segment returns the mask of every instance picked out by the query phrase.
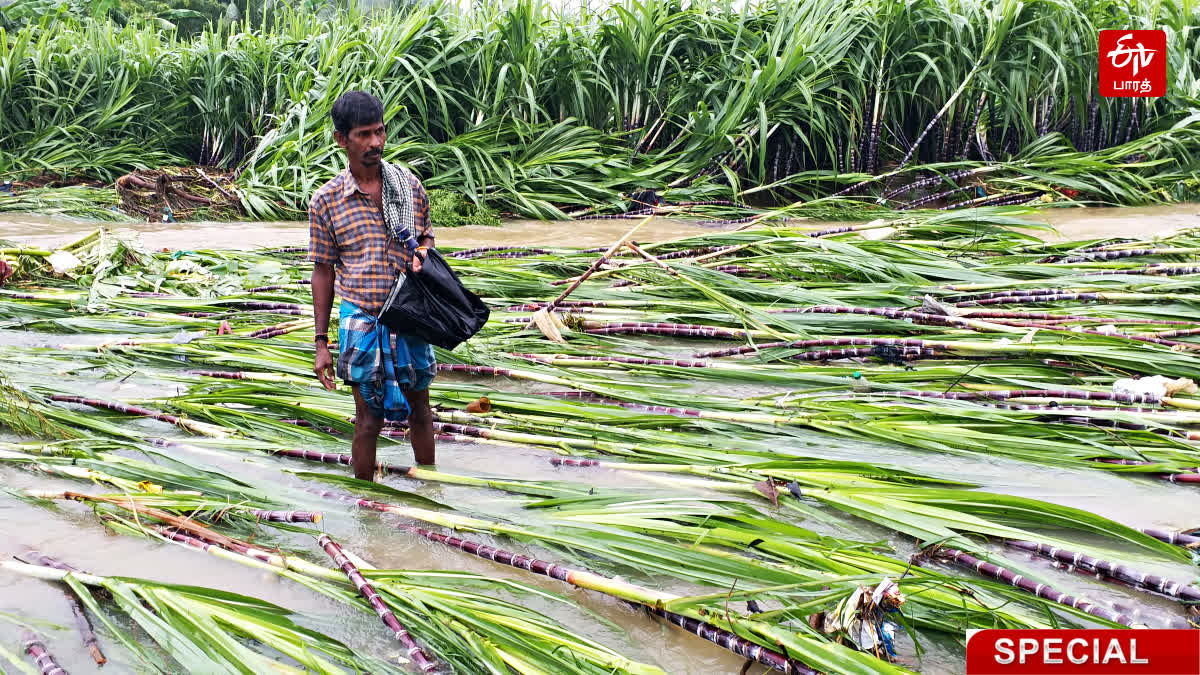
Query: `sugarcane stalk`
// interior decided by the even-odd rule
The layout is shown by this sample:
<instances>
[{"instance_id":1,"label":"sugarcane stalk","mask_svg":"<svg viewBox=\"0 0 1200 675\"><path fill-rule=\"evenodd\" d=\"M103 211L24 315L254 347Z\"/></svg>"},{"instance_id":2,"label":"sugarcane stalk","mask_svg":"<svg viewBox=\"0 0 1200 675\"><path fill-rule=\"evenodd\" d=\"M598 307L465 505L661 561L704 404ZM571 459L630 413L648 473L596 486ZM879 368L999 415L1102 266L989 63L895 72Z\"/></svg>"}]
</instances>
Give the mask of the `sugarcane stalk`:
<instances>
[{"instance_id":1,"label":"sugarcane stalk","mask_svg":"<svg viewBox=\"0 0 1200 675\"><path fill-rule=\"evenodd\" d=\"M1200 247L1174 247L1172 248L1151 248L1098 251L1088 254L1068 257L1056 262L1063 264L1112 260L1133 257L1163 255L1195 255L1200 253Z\"/></svg>"},{"instance_id":2,"label":"sugarcane stalk","mask_svg":"<svg viewBox=\"0 0 1200 675\"><path fill-rule=\"evenodd\" d=\"M77 629L84 645L88 650L90 655L98 667L103 665L108 661L99 646L97 637L73 590L64 589L63 594L73 614ZM27 551L23 554L13 555L16 559L24 563L40 565L71 572L79 572L80 570L36 551Z\"/></svg>"},{"instance_id":3,"label":"sugarcane stalk","mask_svg":"<svg viewBox=\"0 0 1200 675\"><path fill-rule=\"evenodd\" d=\"M401 525L400 529L488 560L552 578L585 589L589 588L589 581L602 579L611 585L614 580L585 570L566 567L452 536L438 533L417 526ZM703 621L664 610L658 607L639 602L634 603L702 638L727 649L738 655L767 666L779 672L812 675L816 672L781 654Z\"/></svg>"},{"instance_id":4,"label":"sugarcane stalk","mask_svg":"<svg viewBox=\"0 0 1200 675\"><path fill-rule=\"evenodd\" d=\"M136 406L118 402L68 395L52 395L47 398L53 401L79 404L91 407L106 409L125 414L146 417L178 426L184 429L215 438L226 438L232 433L229 429Z\"/></svg>"},{"instance_id":5,"label":"sugarcane stalk","mask_svg":"<svg viewBox=\"0 0 1200 675\"><path fill-rule=\"evenodd\" d=\"M544 538L532 532L502 523L453 514L428 511L423 509L376 502L330 491L312 490L315 494L372 510L388 513L449 528L473 531L488 531L509 536ZM652 607L667 607L678 597L665 592L636 585L620 579L605 577L586 570L560 569L569 577L563 580L578 587L599 592L631 602ZM808 640L779 627L732 612L706 612L690 607L680 609L680 614L695 620L712 622L716 627L740 635L753 635L769 644L796 645L797 640ZM409 529L412 525L399 525L400 529ZM492 547L482 547L490 552Z\"/></svg>"},{"instance_id":6,"label":"sugarcane stalk","mask_svg":"<svg viewBox=\"0 0 1200 675\"><path fill-rule=\"evenodd\" d=\"M23 492L30 497L42 499L105 503L159 520L172 526L209 540L233 547L246 544L217 533L209 528L199 524L189 518L183 518L161 510L139 504L130 497L122 498L85 494L69 491L49 491L28 489Z\"/></svg>"},{"instance_id":7,"label":"sugarcane stalk","mask_svg":"<svg viewBox=\"0 0 1200 675\"><path fill-rule=\"evenodd\" d=\"M956 549L940 549L937 553L940 557L972 570L983 576L999 580L1021 590L1025 591L1037 597L1046 599L1059 604L1071 607L1115 623L1130 627L1138 627L1130 617L1115 611L1095 605L1081 598L1074 597L1046 585L1032 581L1007 569L982 560Z\"/></svg>"},{"instance_id":8,"label":"sugarcane stalk","mask_svg":"<svg viewBox=\"0 0 1200 675\"><path fill-rule=\"evenodd\" d=\"M250 513L260 520L271 522L278 522L295 523L299 522L308 523L320 523L323 517L320 512L284 511L250 510Z\"/></svg>"},{"instance_id":9,"label":"sugarcane stalk","mask_svg":"<svg viewBox=\"0 0 1200 675\"><path fill-rule=\"evenodd\" d=\"M1031 552L1089 571L1105 575L1140 588L1146 589L1181 600L1193 602L1200 602L1200 588L1186 584L1132 570L1115 563L1038 542L1008 540L1007 544L1012 547Z\"/></svg>"},{"instance_id":10,"label":"sugarcane stalk","mask_svg":"<svg viewBox=\"0 0 1200 675\"><path fill-rule=\"evenodd\" d=\"M298 320L284 322L256 330L246 335L249 338L265 338L274 337L310 327L314 325L312 320L302 319Z\"/></svg>"},{"instance_id":11,"label":"sugarcane stalk","mask_svg":"<svg viewBox=\"0 0 1200 675\"><path fill-rule=\"evenodd\" d=\"M587 367L599 364L617 364L682 367L693 368L725 367L729 364L718 364L710 362L685 359L662 359L642 357L602 356L557 356L522 353L512 353L511 356L529 360L547 365L562 367Z\"/></svg>"},{"instance_id":12,"label":"sugarcane stalk","mask_svg":"<svg viewBox=\"0 0 1200 675\"><path fill-rule=\"evenodd\" d=\"M1097 322L1121 324L1170 325L1184 325L1195 326L1198 322L1158 319L1116 318L1081 315L1059 314L1043 312L1024 312L1012 310L977 310L966 306L959 317L973 317L999 319L1022 319L1032 321L1072 322Z\"/></svg>"},{"instance_id":13,"label":"sugarcane stalk","mask_svg":"<svg viewBox=\"0 0 1200 675\"><path fill-rule=\"evenodd\" d=\"M265 285L267 286L252 287L244 292L248 293L267 292L281 290L293 290L300 289L305 285L311 285L311 281L303 280L290 284Z\"/></svg>"},{"instance_id":14,"label":"sugarcane stalk","mask_svg":"<svg viewBox=\"0 0 1200 675\"><path fill-rule=\"evenodd\" d=\"M70 607L75 620L77 629L84 645L97 666L101 666L106 663L107 659L98 645L98 640L93 630L92 626L74 593L64 591L64 595Z\"/></svg>"},{"instance_id":15,"label":"sugarcane stalk","mask_svg":"<svg viewBox=\"0 0 1200 675\"><path fill-rule=\"evenodd\" d=\"M1108 401L1136 404L1142 403L1151 404L1161 404L1165 398L1152 394L1128 394L1100 391L1070 390L988 390L969 392L946 392L915 390L886 392L884 395L892 396L937 398L951 400L975 400L982 399L1003 400L1037 398L1070 399Z\"/></svg>"},{"instance_id":16,"label":"sugarcane stalk","mask_svg":"<svg viewBox=\"0 0 1200 675\"><path fill-rule=\"evenodd\" d=\"M971 293L969 297L959 296L948 297L943 299L950 302L968 302L1005 297L1021 297L1094 292L1095 286L1090 287L1019 289L1009 289L980 293Z\"/></svg>"},{"instance_id":17,"label":"sugarcane stalk","mask_svg":"<svg viewBox=\"0 0 1200 675\"><path fill-rule=\"evenodd\" d=\"M28 654L40 671L41 675L67 675L67 671L60 666L46 648L44 644L29 630L23 628L22 632L23 650Z\"/></svg>"},{"instance_id":18,"label":"sugarcane stalk","mask_svg":"<svg viewBox=\"0 0 1200 675\"><path fill-rule=\"evenodd\" d=\"M584 333L600 335L633 334L665 335L679 337L695 337L737 339L765 339L773 336L770 332L755 330L736 330L712 326L643 322L614 322L604 323L592 321L583 321Z\"/></svg>"},{"instance_id":19,"label":"sugarcane stalk","mask_svg":"<svg viewBox=\"0 0 1200 675\"><path fill-rule=\"evenodd\" d=\"M1191 549L1200 549L1200 536L1195 536L1188 534L1152 528L1138 528L1138 531L1161 541Z\"/></svg>"},{"instance_id":20,"label":"sugarcane stalk","mask_svg":"<svg viewBox=\"0 0 1200 675\"><path fill-rule=\"evenodd\" d=\"M322 547L337 566L341 568L346 575L374 609L382 621L393 633L395 638L407 649L407 653L420 671L427 673L437 669L437 664L431 660L394 616L374 589L365 579L354 563L350 561L339 544L333 541L328 534L322 534L318 539L318 545Z\"/></svg>"},{"instance_id":21,"label":"sugarcane stalk","mask_svg":"<svg viewBox=\"0 0 1200 675\"><path fill-rule=\"evenodd\" d=\"M310 384L310 378L302 378L297 376L274 373L267 373L247 371L222 371L200 370L189 370L186 374L214 378L253 381Z\"/></svg>"}]
</instances>

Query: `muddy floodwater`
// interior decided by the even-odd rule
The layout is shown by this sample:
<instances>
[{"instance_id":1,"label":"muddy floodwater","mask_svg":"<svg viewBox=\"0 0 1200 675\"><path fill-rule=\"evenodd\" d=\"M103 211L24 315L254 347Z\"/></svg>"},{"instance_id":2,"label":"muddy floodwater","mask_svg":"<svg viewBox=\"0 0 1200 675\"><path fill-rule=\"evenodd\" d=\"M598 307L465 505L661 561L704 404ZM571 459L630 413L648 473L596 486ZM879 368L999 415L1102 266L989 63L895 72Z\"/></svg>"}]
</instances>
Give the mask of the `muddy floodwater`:
<instances>
[{"instance_id":1,"label":"muddy floodwater","mask_svg":"<svg viewBox=\"0 0 1200 675\"><path fill-rule=\"evenodd\" d=\"M44 508L11 496L24 488L81 490L80 483L56 480L0 464L0 553L4 558L27 547L61 555L77 566L97 574L129 576L214 587L256 596L305 614L300 620L321 631L362 644L381 633L375 616L351 611L289 581L173 545L107 533L88 508L72 502ZM311 507L327 514L319 527L378 567L409 569L456 569L516 580L565 595L618 627L541 599L517 599L634 658L655 664L672 673L695 675L737 674L743 660L610 598L443 549L390 527L392 516L359 511L314 497ZM979 484L986 490L1031 497L1091 511L1125 523L1176 530L1200 526L1200 501L1194 488L1125 478L1107 472L1054 469L1002 458L952 456L826 436L781 436L779 449L832 458L888 464ZM1054 240L1122 236L1142 238L1161 232L1200 226L1200 203L1168 207L1049 210L1037 218L1057 228L1039 235ZM143 223L112 228L137 232L147 248L245 248L306 245L306 223ZM511 221L500 227L467 227L437 231L441 246L603 246L611 243L638 221L631 219L562 223ZM548 463L545 449L445 442L438 445L438 469L450 473L553 480L567 478ZM345 467L319 466L252 453L200 448L177 456L193 465L299 491L315 484L296 475L294 471L345 472ZM71 627L70 611L57 586L0 572L0 612ZM417 482L393 475L387 484L449 503L471 515L496 515L519 507L515 498L498 491ZM96 228L96 223L0 213L0 239L49 248ZM39 373L58 378L79 393L105 399L126 399L175 393L155 372L141 372L121 381L78 374ZM1062 591L1086 591L1090 599L1148 608L1147 623L1174 611L1173 606L1113 585L1100 585L1060 574ZM48 629L49 646L69 672L96 672L73 631ZM962 654L954 647L927 643L923 660L907 664L926 673L962 673ZM107 341L115 337L0 331L0 347ZM637 238L648 242L717 231L719 227L663 218L648 225ZM594 480L596 488L651 488L644 478L610 470L598 470L571 480ZM904 556L911 545L894 534L856 522L840 533L848 537L890 540ZM404 465L412 462L408 443L381 442L380 461ZM1195 579L1194 566L1142 564L1142 568L1178 579ZM114 658L102 671L107 674L134 672L129 658ZM0 620L0 646L19 644L13 625ZM174 426L143 420L148 435L174 436ZM279 542L311 548L308 536L280 534ZM659 580L658 586L684 594L691 589L675 582ZM348 442L334 439L323 450L349 452ZM453 388L457 378L440 375L434 386ZM522 385L496 380L493 386L519 392ZM1037 564L1013 552L1000 552L1026 564ZM831 223L802 222L798 226L820 229ZM902 639L901 653L913 654L912 644ZM112 656L121 654L114 641L107 642ZM829 526L803 522L816 530Z\"/></svg>"},{"instance_id":2,"label":"muddy floodwater","mask_svg":"<svg viewBox=\"0 0 1200 675\"><path fill-rule=\"evenodd\" d=\"M1054 208L1026 218L1052 226L1054 230L1030 230L1034 234L1051 241L1119 236L1140 238L1200 225L1200 203L1165 206L1113 208ZM501 227L475 226L436 229L437 243L442 246L467 247L506 245L519 246L595 247L610 244L631 228L640 219L604 219L567 222L549 222L526 220L508 220ZM118 232L137 232L147 246L172 249L201 247L217 249L249 249L267 246L306 245L309 225L303 222L238 222L162 223L113 224L112 229ZM0 238L40 246L53 246L93 230L96 223L33 215L0 213ZM738 226L703 225L700 221L657 217L638 232L637 239L648 242L679 238L731 229ZM834 227L847 223L799 219L788 222L789 227L818 230Z\"/></svg>"}]
</instances>

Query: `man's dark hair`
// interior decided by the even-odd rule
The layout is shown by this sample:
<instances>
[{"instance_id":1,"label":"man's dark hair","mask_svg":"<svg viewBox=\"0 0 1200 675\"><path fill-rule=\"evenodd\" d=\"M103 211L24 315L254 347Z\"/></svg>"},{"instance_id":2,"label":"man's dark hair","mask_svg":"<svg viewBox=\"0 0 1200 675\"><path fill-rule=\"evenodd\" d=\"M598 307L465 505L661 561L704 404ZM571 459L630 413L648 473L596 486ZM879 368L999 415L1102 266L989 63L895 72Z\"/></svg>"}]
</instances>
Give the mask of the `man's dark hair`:
<instances>
[{"instance_id":1,"label":"man's dark hair","mask_svg":"<svg viewBox=\"0 0 1200 675\"><path fill-rule=\"evenodd\" d=\"M381 102L371 94L361 91L350 91L343 94L333 105L331 115L335 130L347 136L353 128L360 126L382 122L384 110Z\"/></svg>"}]
</instances>

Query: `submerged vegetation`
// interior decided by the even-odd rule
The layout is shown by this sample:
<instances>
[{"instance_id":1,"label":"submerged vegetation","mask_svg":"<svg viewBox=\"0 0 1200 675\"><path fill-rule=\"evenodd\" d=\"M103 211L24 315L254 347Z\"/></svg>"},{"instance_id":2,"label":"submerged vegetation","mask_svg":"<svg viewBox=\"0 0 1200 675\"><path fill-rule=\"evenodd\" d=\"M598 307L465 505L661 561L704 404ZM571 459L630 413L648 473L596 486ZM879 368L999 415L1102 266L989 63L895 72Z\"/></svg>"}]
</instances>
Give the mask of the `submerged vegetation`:
<instances>
[{"instance_id":1,"label":"submerged vegetation","mask_svg":"<svg viewBox=\"0 0 1200 675\"><path fill-rule=\"evenodd\" d=\"M129 536L129 550L180 544L229 568L263 570L324 603L301 611L221 589L126 576L116 560L105 570L61 569L77 552L68 546L0 564L4 573L39 578L79 598L109 660L163 670L329 672L439 669L465 673L647 673L687 671L663 650L627 635L606 616L604 598L664 621L728 651L779 672L866 673L939 672L960 654L969 627L1200 627L1199 535L1167 530L1115 508L1095 513L1061 494L1037 494L1019 476L1042 473L1107 489L1135 485L1164 499L1200 488L1199 319L1200 229L1154 238L1046 243L1008 228L1031 227L1018 208L990 208L971 214L915 214L832 231L766 227L629 246L555 305L562 342L551 340L530 318L594 263L597 251L503 248L446 251L458 274L494 311L484 331L454 352L438 351L440 375L431 388L441 461L437 467L409 467L404 425L385 427L377 484L346 476L355 403L346 388L326 392L312 376L311 303L302 250L148 252L103 230L66 246L75 266L54 251L4 249L12 278L0 292L5 442L0 445L1 504ZM67 619L30 613L0 618L53 637ZM434 569L390 569L408 559L410 540L435 548Z\"/></svg>"},{"instance_id":2,"label":"submerged vegetation","mask_svg":"<svg viewBox=\"0 0 1200 675\"><path fill-rule=\"evenodd\" d=\"M130 172L196 164L231 177L237 187L224 196L208 186L196 196L221 202L223 217L302 218L312 191L344 165L327 120L333 101L347 88L367 88L384 101L391 139L387 159L410 165L429 186L503 212L540 219L617 212L639 207L630 197L651 189L669 203L727 201L736 205L699 207L711 217L745 216L741 206L873 210L976 206L1048 201L1142 204L1188 199L1200 194L1200 30L1200 5L1189 0L1138 0L1133 3L989 0L959 2L882 0L728 3L637 0L591 13L558 14L537 0L459 9L451 4L415 4L398 12L274 7L187 37L154 21L118 25L59 12L0 34L0 177L20 182L42 173L112 182ZM1115 26L1166 30L1169 90L1163 98L1101 98L1097 90L1097 30ZM164 204L132 212L158 220ZM2 195L0 209L15 210Z\"/></svg>"}]
</instances>

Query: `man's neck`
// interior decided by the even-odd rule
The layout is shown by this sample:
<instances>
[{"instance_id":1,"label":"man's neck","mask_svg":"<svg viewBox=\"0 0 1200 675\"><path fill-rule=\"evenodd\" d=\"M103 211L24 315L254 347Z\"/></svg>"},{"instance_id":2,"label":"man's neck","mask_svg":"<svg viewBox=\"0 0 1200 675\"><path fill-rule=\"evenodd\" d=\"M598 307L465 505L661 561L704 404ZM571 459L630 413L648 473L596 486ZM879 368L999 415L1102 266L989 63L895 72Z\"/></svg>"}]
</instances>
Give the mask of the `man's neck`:
<instances>
[{"instance_id":1,"label":"man's neck","mask_svg":"<svg viewBox=\"0 0 1200 675\"><path fill-rule=\"evenodd\" d=\"M368 167L356 162L351 162L349 167L352 175L359 184L365 183L369 184L381 181L381 163L372 167Z\"/></svg>"}]
</instances>

